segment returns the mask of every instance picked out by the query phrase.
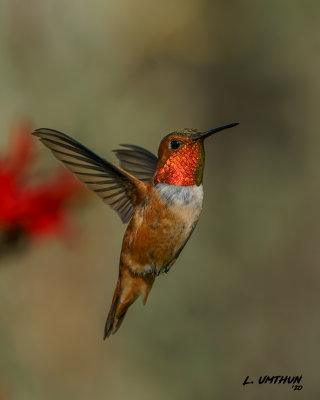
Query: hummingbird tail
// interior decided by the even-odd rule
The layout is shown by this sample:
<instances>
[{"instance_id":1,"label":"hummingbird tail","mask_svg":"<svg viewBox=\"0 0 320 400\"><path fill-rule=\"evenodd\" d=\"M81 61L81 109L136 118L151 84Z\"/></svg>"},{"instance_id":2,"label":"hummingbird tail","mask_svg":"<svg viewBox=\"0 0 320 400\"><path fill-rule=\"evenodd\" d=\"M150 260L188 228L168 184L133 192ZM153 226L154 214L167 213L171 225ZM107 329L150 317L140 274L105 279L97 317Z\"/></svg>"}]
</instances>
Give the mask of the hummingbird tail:
<instances>
[{"instance_id":1,"label":"hummingbird tail","mask_svg":"<svg viewBox=\"0 0 320 400\"><path fill-rule=\"evenodd\" d=\"M154 275L150 275L143 276L134 274L128 267L121 268L121 269L121 270L113 297L112 303L110 308L105 327L104 339L117 332L120 327L128 309L133 302L141 295L143 296L143 302L145 305L148 295L148 294L152 287L155 278Z\"/></svg>"}]
</instances>

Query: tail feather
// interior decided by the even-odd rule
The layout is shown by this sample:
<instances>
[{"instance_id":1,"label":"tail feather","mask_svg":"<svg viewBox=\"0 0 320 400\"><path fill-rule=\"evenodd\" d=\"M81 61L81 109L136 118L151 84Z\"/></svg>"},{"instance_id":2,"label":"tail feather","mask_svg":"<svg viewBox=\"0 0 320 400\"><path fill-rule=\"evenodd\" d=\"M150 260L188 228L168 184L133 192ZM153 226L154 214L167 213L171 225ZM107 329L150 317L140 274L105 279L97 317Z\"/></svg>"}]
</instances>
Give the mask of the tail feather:
<instances>
[{"instance_id":1,"label":"tail feather","mask_svg":"<svg viewBox=\"0 0 320 400\"><path fill-rule=\"evenodd\" d=\"M105 339L110 336L112 332L114 324L116 312L117 307L118 307L120 296L120 288L121 286L120 277L119 277L115 291L109 313L107 319L105 327L104 339Z\"/></svg>"},{"instance_id":2,"label":"tail feather","mask_svg":"<svg viewBox=\"0 0 320 400\"><path fill-rule=\"evenodd\" d=\"M152 287L155 278L153 275L139 276L133 274L129 268L122 268L120 273L110 309L108 315L105 327L104 339L117 332L121 325L128 309L132 303L136 300L139 295L143 295L143 303L145 304L148 294Z\"/></svg>"}]
</instances>

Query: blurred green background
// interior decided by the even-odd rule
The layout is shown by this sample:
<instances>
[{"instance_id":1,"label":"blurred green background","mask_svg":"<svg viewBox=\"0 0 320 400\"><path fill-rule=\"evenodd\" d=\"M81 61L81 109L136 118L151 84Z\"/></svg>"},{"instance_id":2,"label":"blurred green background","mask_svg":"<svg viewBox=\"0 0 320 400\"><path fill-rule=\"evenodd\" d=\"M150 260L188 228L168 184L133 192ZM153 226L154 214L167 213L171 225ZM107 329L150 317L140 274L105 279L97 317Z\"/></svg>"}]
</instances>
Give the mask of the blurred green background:
<instances>
[{"instance_id":1,"label":"blurred green background","mask_svg":"<svg viewBox=\"0 0 320 400\"><path fill-rule=\"evenodd\" d=\"M161 400L166 399L290 399L296 394L289 385L241 385L247 374L255 380L264 375L303 375L301 399L320 399L319 233L319 163L320 7L317 1L221 1L217 0L123 1L2 0L0 16L0 146L5 149L11 124L21 117L31 118L35 127L50 127L69 133L112 161L116 158L111 152L120 143L134 143L156 152L162 136L178 128L193 127L205 130L238 120L241 125L206 141L205 199L202 217L192 237L169 275L158 278L145 308L139 300L131 309L118 334L103 342L103 328L118 274L118 263L124 227L115 213L95 198L74 212L80 234L71 247L56 239L22 253L0 258L0 400L103 399ZM38 161L48 173L58 165L49 151L38 144Z\"/></svg>"}]
</instances>

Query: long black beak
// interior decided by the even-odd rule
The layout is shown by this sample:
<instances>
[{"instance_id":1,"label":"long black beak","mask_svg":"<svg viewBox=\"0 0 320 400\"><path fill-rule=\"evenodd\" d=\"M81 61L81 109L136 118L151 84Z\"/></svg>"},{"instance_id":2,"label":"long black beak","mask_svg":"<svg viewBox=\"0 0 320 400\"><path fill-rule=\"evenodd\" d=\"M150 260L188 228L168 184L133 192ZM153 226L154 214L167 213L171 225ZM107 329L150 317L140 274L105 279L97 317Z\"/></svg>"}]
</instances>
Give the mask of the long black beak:
<instances>
[{"instance_id":1,"label":"long black beak","mask_svg":"<svg viewBox=\"0 0 320 400\"><path fill-rule=\"evenodd\" d=\"M199 133L195 139L193 140L203 139L207 138L209 136L218 132L226 129L231 128L239 124L240 123L235 122L227 125L221 126L217 128L212 129L208 131Z\"/></svg>"}]
</instances>

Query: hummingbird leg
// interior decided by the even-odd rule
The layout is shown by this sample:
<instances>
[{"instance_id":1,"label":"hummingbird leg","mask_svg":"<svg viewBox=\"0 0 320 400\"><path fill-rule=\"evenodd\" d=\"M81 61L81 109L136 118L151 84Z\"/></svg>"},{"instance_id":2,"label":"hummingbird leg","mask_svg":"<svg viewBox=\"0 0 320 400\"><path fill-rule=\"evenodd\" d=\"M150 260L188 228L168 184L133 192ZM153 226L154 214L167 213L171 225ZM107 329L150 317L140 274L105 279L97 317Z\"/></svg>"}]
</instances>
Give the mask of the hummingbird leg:
<instances>
[{"instance_id":1,"label":"hummingbird leg","mask_svg":"<svg viewBox=\"0 0 320 400\"><path fill-rule=\"evenodd\" d=\"M150 275L157 275L156 268L155 264L153 262L151 265L145 266L139 270L136 269L131 267L131 266L128 267L133 275L137 277L144 277Z\"/></svg>"},{"instance_id":2,"label":"hummingbird leg","mask_svg":"<svg viewBox=\"0 0 320 400\"><path fill-rule=\"evenodd\" d=\"M152 262L151 266L152 270L152 274L156 276L160 275L159 274L159 270L158 270L156 265L155 262Z\"/></svg>"}]
</instances>

